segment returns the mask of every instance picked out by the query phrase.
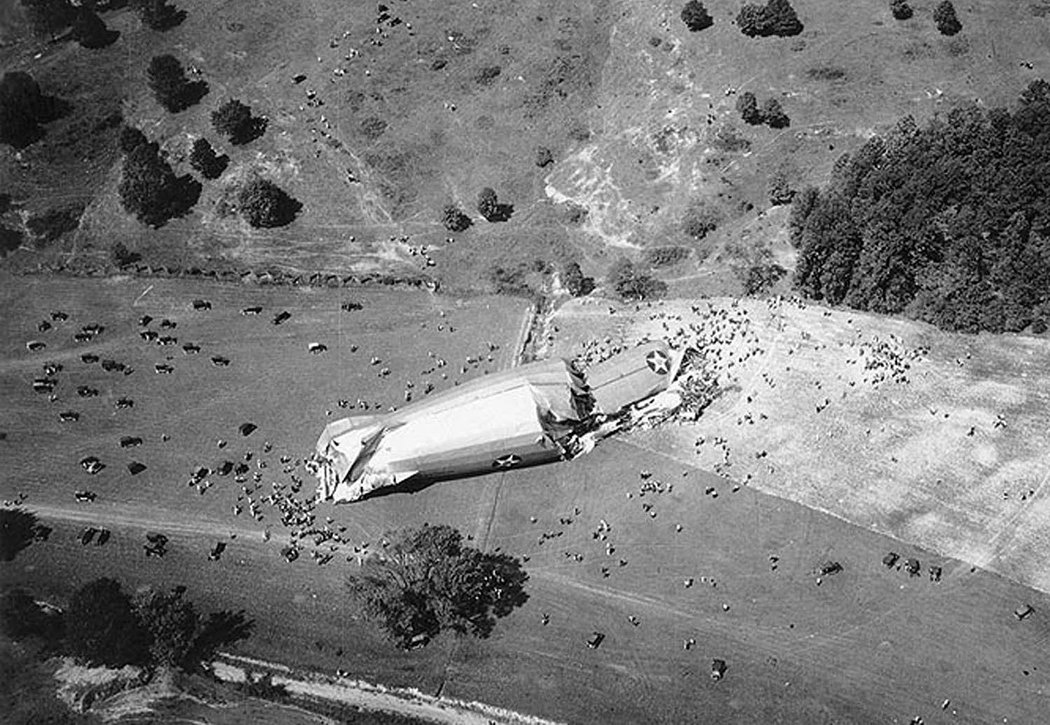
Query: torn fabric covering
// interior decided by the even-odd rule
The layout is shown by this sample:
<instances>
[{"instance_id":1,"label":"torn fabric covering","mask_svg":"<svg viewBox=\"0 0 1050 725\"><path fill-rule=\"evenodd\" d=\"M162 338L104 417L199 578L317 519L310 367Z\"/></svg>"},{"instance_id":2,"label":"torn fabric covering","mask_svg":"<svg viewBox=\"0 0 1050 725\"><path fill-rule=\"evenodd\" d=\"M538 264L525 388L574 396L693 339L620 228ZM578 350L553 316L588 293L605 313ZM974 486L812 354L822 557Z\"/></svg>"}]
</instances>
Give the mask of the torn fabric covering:
<instances>
[{"instance_id":1,"label":"torn fabric covering","mask_svg":"<svg viewBox=\"0 0 1050 725\"><path fill-rule=\"evenodd\" d=\"M592 366L585 374L598 412L612 416L627 406L649 397L666 388L672 381L682 355L670 351L669 346L663 341L655 341L640 345Z\"/></svg>"}]
</instances>

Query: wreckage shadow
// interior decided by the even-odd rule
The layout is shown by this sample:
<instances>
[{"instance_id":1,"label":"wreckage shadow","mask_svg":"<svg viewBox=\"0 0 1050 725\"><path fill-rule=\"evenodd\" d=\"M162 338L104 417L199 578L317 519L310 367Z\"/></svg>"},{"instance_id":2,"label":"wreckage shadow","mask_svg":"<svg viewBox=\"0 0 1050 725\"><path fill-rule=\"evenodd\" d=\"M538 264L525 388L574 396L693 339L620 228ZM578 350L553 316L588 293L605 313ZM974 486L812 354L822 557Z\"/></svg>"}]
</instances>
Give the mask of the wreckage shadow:
<instances>
[{"instance_id":1,"label":"wreckage shadow","mask_svg":"<svg viewBox=\"0 0 1050 725\"><path fill-rule=\"evenodd\" d=\"M510 470L521 470L534 467L548 465L557 461L542 461L517 465L510 469L494 469L490 471L482 471L453 475L414 478L399 484L376 489L361 497L360 501L370 500L396 494L414 494L436 484L472 479L499 473L504 473Z\"/></svg>"}]
</instances>

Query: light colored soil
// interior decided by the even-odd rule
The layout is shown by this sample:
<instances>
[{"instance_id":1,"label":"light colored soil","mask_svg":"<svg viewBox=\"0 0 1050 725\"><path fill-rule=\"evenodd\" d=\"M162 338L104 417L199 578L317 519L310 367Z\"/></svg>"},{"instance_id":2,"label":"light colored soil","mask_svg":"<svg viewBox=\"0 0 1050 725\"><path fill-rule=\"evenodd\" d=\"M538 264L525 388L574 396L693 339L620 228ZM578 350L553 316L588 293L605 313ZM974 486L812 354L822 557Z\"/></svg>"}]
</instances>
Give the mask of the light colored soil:
<instances>
[{"instance_id":1,"label":"light colored soil","mask_svg":"<svg viewBox=\"0 0 1050 725\"><path fill-rule=\"evenodd\" d=\"M702 352L721 372L725 392L695 424L667 425L632 437L638 444L720 472L731 479L841 517L854 523L994 571L1050 592L1050 568L1040 553L1050 535L1050 501L1044 488L1050 476L1045 450L1050 384L1043 361L1050 350L1049 340L1014 336L970 336L946 334L920 324L790 302L718 299L619 309L611 316L608 303L574 303L561 309L553 322L564 330L562 352L573 352L574 342L592 337L628 340L649 336L699 344Z\"/></svg>"}]
</instances>

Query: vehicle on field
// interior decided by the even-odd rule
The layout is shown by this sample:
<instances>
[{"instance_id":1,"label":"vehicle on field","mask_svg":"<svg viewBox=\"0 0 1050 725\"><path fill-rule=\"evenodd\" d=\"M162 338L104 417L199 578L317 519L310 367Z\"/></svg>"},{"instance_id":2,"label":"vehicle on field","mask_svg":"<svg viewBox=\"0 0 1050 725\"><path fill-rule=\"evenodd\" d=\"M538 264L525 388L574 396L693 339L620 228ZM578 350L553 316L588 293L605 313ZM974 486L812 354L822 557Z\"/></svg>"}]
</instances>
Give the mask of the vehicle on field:
<instances>
[{"instance_id":1,"label":"vehicle on field","mask_svg":"<svg viewBox=\"0 0 1050 725\"><path fill-rule=\"evenodd\" d=\"M287 311L283 311L274 316L271 324L277 325L281 325L286 321L291 318L291 313Z\"/></svg>"},{"instance_id":2,"label":"vehicle on field","mask_svg":"<svg viewBox=\"0 0 1050 725\"><path fill-rule=\"evenodd\" d=\"M587 646L592 649L597 649L601 645L605 638L605 634L597 631L594 631L591 636L587 641Z\"/></svg>"},{"instance_id":3,"label":"vehicle on field","mask_svg":"<svg viewBox=\"0 0 1050 725\"><path fill-rule=\"evenodd\" d=\"M97 496L95 492L88 490L76 490L73 495L78 502L92 502L96 500Z\"/></svg>"},{"instance_id":4,"label":"vehicle on field","mask_svg":"<svg viewBox=\"0 0 1050 725\"><path fill-rule=\"evenodd\" d=\"M727 670L727 664L724 659L714 658L712 661L711 673L710 674L712 680L717 681L721 680L724 676Z\"/></svg>"},{"instance_id":5,"label":"vehicle on field","mask_svg":"<svg viewBox=\"0 0 1050 725\"><path fill-rule=\"evenodd\" d=\"M209 300L201 299L195 299L192 303L192 308L196 311L204 311L212 309L212 305Z\"/></svg>"},{"instance_id":6,"label":"vehicle on field","mask_svg":"<svg viewBox=\"0 0 1050 725\"><path fill-rule=\"evenodd\" d=\"M1023 604L1014 610L1014 615L1020 622L1033 614L1035 610L1030 604Z\"/></svg>"},{"instance_id":7,"label":"vehicle on field","mask_svg":"<svg viewBox=\"0 0 1050 725\"><path fill-rule=\"evenodd\" d=\"M228 545L224 542L220 542L222 541L216 543L214 547L208 556L209 560L216 561L220 558L222 554L225 550Z\"/></svg>"}]
</instances>

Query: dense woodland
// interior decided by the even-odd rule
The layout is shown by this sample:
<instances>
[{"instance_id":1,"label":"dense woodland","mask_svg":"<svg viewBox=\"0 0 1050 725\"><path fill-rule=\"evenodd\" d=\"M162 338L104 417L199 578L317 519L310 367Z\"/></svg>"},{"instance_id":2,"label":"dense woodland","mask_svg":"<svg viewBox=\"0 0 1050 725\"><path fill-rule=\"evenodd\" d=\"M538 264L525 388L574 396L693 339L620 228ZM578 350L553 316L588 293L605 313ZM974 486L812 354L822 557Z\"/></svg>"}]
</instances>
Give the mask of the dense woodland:
<instances>
[{"instance_id":1,"label":"dense woodland","mask_svg":"<svg viewBox=\"0 0 1050 725\"><path fill-rule=\"evenodd\" d=\"M1040 79L1027 86L1015 109L960 107L919 127L911 117L904 117L889 134L873 137L857 151L839 158L824 189L806 189L794 199L790 224L792 241L801 248L795 281L801 292L818 299L881 313L903 313L953 331L1044 331L1050 315L1050 120L1050 84Z\"/></svg>"}]
</instances>

